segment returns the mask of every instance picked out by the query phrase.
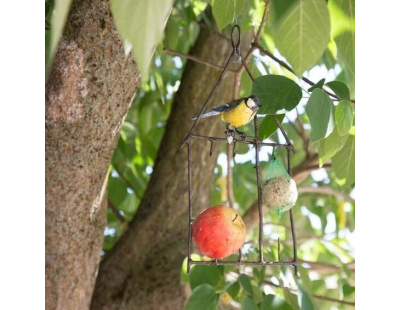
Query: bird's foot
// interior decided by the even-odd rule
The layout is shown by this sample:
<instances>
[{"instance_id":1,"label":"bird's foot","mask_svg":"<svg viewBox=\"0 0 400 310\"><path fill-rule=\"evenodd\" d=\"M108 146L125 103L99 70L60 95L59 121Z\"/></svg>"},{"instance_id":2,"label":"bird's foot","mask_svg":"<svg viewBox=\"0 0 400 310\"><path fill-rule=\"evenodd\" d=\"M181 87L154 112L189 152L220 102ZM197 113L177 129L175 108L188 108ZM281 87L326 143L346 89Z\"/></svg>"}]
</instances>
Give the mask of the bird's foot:
<instances>
[{"instance_id":1,"label":"bird's foot","mask_svg":"<svg viewBox=\"0 0 400 310\"><path fill-rule=\"evenodd\" d=\"M236 129L235 128L235 132L238 134L239 134L240 139L244 141L246 140L247 136L247 134L243 132L239 131Z\"/></svg>"},{"instance_id":2,"label":"bird's foot","mask_svg":"<svg viewBox=\"0 0 400 310\"><path fill-rule=\"evenodd\" d=\"M235 131L229 128L227 128L226 132L225 130L226 137L227 135L227 140L228 144L230 144L234 141L235 137Z\"/></svg>"}]
</instances>

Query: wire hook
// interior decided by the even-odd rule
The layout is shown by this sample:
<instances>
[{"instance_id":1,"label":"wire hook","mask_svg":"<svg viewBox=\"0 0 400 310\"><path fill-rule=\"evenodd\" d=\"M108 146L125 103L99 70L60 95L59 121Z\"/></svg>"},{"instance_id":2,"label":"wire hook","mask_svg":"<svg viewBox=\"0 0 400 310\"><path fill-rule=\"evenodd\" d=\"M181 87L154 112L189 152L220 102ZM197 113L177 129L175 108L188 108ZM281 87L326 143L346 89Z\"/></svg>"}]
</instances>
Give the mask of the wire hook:
<instances>
[{"instance_id":1,"label":"wire hook","mask_svg":"<svg viewBox=\"0 0 400 310\"><path fill-rule=\"evenodd\" d=\"M234 25L231 32L231 44L235 52L235 53L240 55L240 51L239 50L241 38L241 33L240 26L238 25ZM236 28L238 33L237 37L237 41L235 43L234 38L234 32Z\"/></svg>"}]
</instances>

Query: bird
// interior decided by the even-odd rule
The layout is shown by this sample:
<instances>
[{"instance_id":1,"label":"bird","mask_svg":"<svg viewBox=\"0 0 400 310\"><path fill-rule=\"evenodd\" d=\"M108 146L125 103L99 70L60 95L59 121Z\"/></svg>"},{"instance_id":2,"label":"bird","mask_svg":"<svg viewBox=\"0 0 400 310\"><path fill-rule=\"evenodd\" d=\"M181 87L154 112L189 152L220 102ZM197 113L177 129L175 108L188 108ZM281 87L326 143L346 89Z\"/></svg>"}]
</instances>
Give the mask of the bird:
<instances>
[{"instance_id":1,"label":"bird","mask_svg":"<svg viewBox=\"0 0 400 310\"><path fill-rule=\"evenodd\" d=\"M251 121L254 117L257 111L261 106L259 99L256 96L252 95L251 96L238 99L234 101L221 106L217 107L206 113L201 115L199 119L207 118L213 116L219 115L223 121L227 123L227 131L232 132L230 126L234 127L235 131L242 136L246 135L242 132L238 131L237 128L245 125ZM197 120L199 117L195 116L190 119L193 120Z\"/></svg>"}]
</instances>

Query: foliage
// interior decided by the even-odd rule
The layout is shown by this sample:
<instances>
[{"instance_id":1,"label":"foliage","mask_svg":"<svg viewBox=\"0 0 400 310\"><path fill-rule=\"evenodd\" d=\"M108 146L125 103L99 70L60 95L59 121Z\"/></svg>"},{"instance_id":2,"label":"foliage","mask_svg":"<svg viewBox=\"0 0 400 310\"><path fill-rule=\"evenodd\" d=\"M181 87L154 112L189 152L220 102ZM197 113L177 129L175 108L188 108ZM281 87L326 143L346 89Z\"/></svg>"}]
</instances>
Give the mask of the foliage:
<instances>
[{"instance_id":1,"label":"foliage","mask_svg":"<svg viewBox=\"0 0 400 310\"><path fill-rule=\"evenodd\" d=\"M299 104L302 94L301 88L292 80L283 76L277 75L264 75L255 79L252 89L252 94L257 96L259 98L262 105L259 112L261 114L282 114L291 110Z\"/></svg>"},{"instance_id":2,"label":"foliage","mask_svg":"<svg viewBox=\"0 0 400 310\"><path fill-rule=\"evenodd\" d=\"M292 65L294 70L297 74L302 75L304 71L308 69L320 59L327 45L330 35L330 25L329 12L325 0L304 0L300 1L296 1L285 10L283 14L277 16L273 23L274 33L274 38L278 49L287 59Z\"/></svg>"},{"instance_id":3,"label":"foliage","mask_svg":"<svg viewBox=\"0 0 400 310\"><path fill-rule=\"evenodd\" d=\"M355 288L352 264L354 260L353 245L355 209L353 197L355 170L354 83L354 0L272 0L270 4L270 14L260 34L259 47L250 58L248 65L256 79L254 85L246 74L242 75L240 95L247 96L253 93L260 97L263 106L260 111L260 138L267 141L284 142L270 114L277 114L298 152L291 160L294 171L303 163L314 166L309 160L315 156L323 168L306 175L297 186L303 190L293 211L296 227L301 276L299 280L294 277L291 267L262 267L194 266L189 277L183 268L182 281L191 287L192 293L184 309L231 309L232 305L246 309L330 309L333 305L338 309L349 309L344 304L313 297L320 296L340 300L354 301ZM162 51L164 47L187 55L196 39L201 27L209 27L228 36L233 22L238 23L243 32L256 32L261 22L266 5L260 0L176 0L165 26L165 21L172 2L114 0L112 6L114 20L128 51L130 47L142 73L147 73L140 88L132 101L131 107L123 125L120 139L112 160L108 187L109 209L104 244L104 253L111 249L127 227L127 222L133 218L146 189L170 112L174 94L179 87L181 77L187 61L184 57L172 56ZM244 214L256 200L257 191L254 169L254 148L238 146L233 169L233 192L238 212ZM264 258L270 261L278 259L278 237L280 241L280 260L289 260L293 258L288 214L284 213L280 220L272 211L264 215ZM46 64L50 59L68 8L67 1L63 2L60 17L54 18L54 3L49 0L46 4ZM215 168L212 189L213 203L226 203L226 153L222 150ZM254 260L258 258L257 245L258 235L256 231L248 231L248 238L243 250L244 259ZM261 174L264 180L271 149L261 147ZM297 76L263 54L262 48L291 65ZM313 88L300 78L303 74L317 84ZM285 163L285 150L277 150L276 155ZM253 130L250 123L243 131L252 134ZM335 194L317 193L328 188ZM210 15L210 11L216 21L216 27ZM324 76L317 75L318 70L324 72Z\"/></svg>"},{"instance_id":4,"label":"foliage","mask_svg":"<svg viewBox=\"0 0 400 310\"><path fill-rule=\"evenodd\" d=\"M124 0L113 0L111 3L111 8L115 22L123 41L125 52L127 55L132 50L139 69L143 76L147 76L147 68L150 62L152 51L162 38L164 26L172 5L172 0L156 1L158 0L138 0L134 1Z\"/></svg>"},{"instance_id":5,"label":"foliage","mask_svg":"<svg viewBox=\"0 0 400 310\"><path fill-rule=\"evenodd\" d=\"M326 138L331 134L334 128L334 106L332 101L329 97L323 90L316 88L312 93L306 106L306 110L311 126L310 141L313 142Z\"/></svg>"},{"instance_id":6,"label":"foliage","mask_svg":"<svg viewBox=\"0 0 400 310\"><path fill-rule=\"evenodd\" d=\"M68 14L69 9L72 2L71 0L60 1L50 0L45 0L45 12L46 28L45 32L46 34L45 38L46 44L46 55L45 59L46 67L46 72L47 72L55 53L57 45L61 37L63 28L65 24Z\"/></svg>"}]
</instances>

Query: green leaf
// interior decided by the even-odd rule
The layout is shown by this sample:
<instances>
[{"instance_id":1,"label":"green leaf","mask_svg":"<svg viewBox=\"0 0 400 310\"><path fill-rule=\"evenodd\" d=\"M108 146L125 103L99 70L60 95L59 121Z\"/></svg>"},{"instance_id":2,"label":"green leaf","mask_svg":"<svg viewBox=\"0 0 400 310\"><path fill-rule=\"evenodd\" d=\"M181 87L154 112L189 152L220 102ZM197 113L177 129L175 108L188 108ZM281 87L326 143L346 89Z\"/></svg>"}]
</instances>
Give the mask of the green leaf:
<instances>
[{"instance_id":1,"label":"green leaf","mask_svg":"<svg viewBox=\"0 0 400 310\"><path fill-rule=\"evenodd\" d=\"M266 116L265 116L258 129L259 131L259 138L261 141L268 138L270 136L277 130L278 126L272 116L268 115ZM280 115L276 115L276 117L279 121L281 124L285 116L285 114L278 114Z\"/></svg>"},{"instance_id":2,"label":"green leaf","mask_svg":"<svg viewBox=\"0 0 400 310\"><path fill-rule=\"evenodd\" d=\"M45 66L46 74L48 74L49 67L51 54L51 30L45 30Z\"/></svg>"},{"instance_id":3,"label":"green leaf","mask_svg":"<svg viewBox=\"0 0 400 310\"><path fill-rule=\"evenodd\" d=\"M342 288L343 294L345 296L352 295L355 291L355 287L353 286L347 285L349 284L344 284Z\"/></svg>"},{"instance_id":4,"label":"green leaf","mask_svg":"<svg viewBox=\"0 0 400 310\"><path fill-rule=\"evenodd\" d=\"M222 31L225 27L233 22L234 17L235 5L234 0L213 0L212 3L212 12L215 19L217 23L219 30Z\"/></svg>"},{"instance_id":5,"label":"green leaf","mask_svg":"<svg viewBox=\"0 0 400 310\"><path fill-rule=\"evenodd\" d=\"M113 204L118 208L122 203L128 194L127 189L127 187L124 181L119 178L110 177L108 183L108 196Z\"/></svg>"},{"instance_id":6,"label":"green leaf","mask_svg":"<svg viewBox=\"0 0 400 310\"><path fill-rule=\"evenodd\" d=\"M331 33L334 38L338 37L341 34L346 31L355 31L355 0L329 0L328 3L328 8L330 12L331 20Z\"/></svg>"},{"instance_id":7,"label":"green leaf","mask_svg":"<svg viewBox=\"0 0 400 310\"><path fill-rule=\"evenodd\" d=\"M241 309L244 310L258 310L258 308L254 301L250 298L246 296L245 296L242 301L241 305Z\"/></svg>"},{"instance_id":8,"label":"green leaf","mask_svg":"<svg viewBox=\"0 0 400 310\"><path fill-rule=\"evenodd\" d=\"M332 101L329 97L323 90L319 89L315 89L312 93L306 106L306 111L309 118L310 123L311 127L310 140L311 143L318 141L325 138L331 134L334 128L334 106Z\"/></svg>"},{"instance_id":9,"label":"green leaf","mask_svg":"<svg viewBox=\"0 0 400 310\"><path fill-rule=\"evenodd\" d=\"M339 135L342 136L348 134L351 127L352 127L353 121L353 111L350 102L346 100L341 100L335 110L335 118L337 130Z\"/></svg>"},{"instance_id":10,"label":"green leaf","mask_svg":"<svg viewBox=\"0 0 400 310\"><path fill-rule=\"evenodd\" d=\"M302 282L302 286L307 290L309 291L311 286L311 281L309 277L309 269L305 268L301 266L299 266L299 270L300 276Z\"/></svg>"},{"instance_id":11,"label":"green leaf","mask_svg":"<svg viewBox=\"0 0 400 310\"><path fill-rule=\"evenodd\" d=\"M334 131L325 139L319 141L317 149L318 149L320 166L321 166L325 163L327 159L331 158L344 147L349 135L340 136L337 131L337 128L335 127Z\"/></svg>"},{"instance_id":12,"label":"green leaf","mask_svg":"<svg viewBox=\"0 0 400 310\"><path fill-rule=\"evenodd\" d=\"M308 89L308 92L312 92L314 89L318 88L322 89L322 86L323 88L325 82L325 78L323 78L314 85Z\"/></svg>"},{"instance_id":13,"label":"green leaf","mask_svg":"<svg viewBox=\"0 0 400 310\"><path fill-rule=\"evenodd\" d=\"M189 277L190 282L190 286L192 290L198 286L199 286L203 284L208 284L214 287L215 288L217 288L218 284L221 284L224 280L223 276L219 270L216 266L211 266L195 265L191 271Z\"/></svg>"},{"instance_id":14,"label":"green leaf","mask_svg":"<svg viewBox=\"0 0 400 310\"><path fill-rule=\"evenodd\" d=\"M328 86L339 98L344 99L350 100L350 92L348 86L344 83L340 81L332 81L327 83L326 82L325 86Z\"/></svg>"},{"instance_id":15,"label":"green leaf","mask_svg":"<svg viewBox=\"0 0 400 310\"><path fill-rule=\"evenodd\" d=\"M226 290L228 294L233 298L231 299L235 299L237 296L240 290L240 285L238 281L235 282L229 286Z\"/></svg>"},{"instance_id":16,"label":"green leaf","mask_svg":"<svg viewBox=\"0 0 400 310\"><path fill-rule=\"evenodd\" d=\"M259 110L259 114L282 114L291 110L297 106L301 99L302 95L302 90L295 82L283 76L277 75L265 75L257 78L254 81L252 89L252 94L258 97L262 106Z\"/></svg>"},{"instance_id":17,"label":"green leaf","mask_svg":"<svg viewBox=\"0 0 400 310\"><path fill-rule=\"evenodd\" d=\"M337 24L333 25L335 30L333 33L334 39L336 43L338 52L338 59L342 67L348 84L353 96L354 94L355 66L355 0L333 0L335 1L329 1L330 12L336 17L333 21Z\"/></svg>"},{"instance_id":18,"label":"green leaf","mask_svg":"<svg viewBox=\"0 0 400 310\"><path fill-rule=\"evenodd\" d=\"M260 310L292 310L293 308L284 300L278 296L276 295L269 294L264 297L264 298L261 304L261 306Z\"/></svg>"},{"instance_id":19,"label":"green leaf","mask_svg":"<svg viewBox=\"0 0 400 310\"><path fill-rule=\"evenodd\" d=\"M263 301L263 294L261 290L258 286L252 285L252 296L255 303L258 304Z\"/></svg>"},{"instance_id":20,"label":"green leaf","mask_svg":"<svg viewBox=\"0 0 400 310\"><path fill-rule=\"evenodd\" d=\"M351 133L344 146L342 150L333 157L332 158L332 166L335 172L336 176L340 179L346 178L346 184L349 185L353 184L355 181L355 136Z\"/></svg>"},{"instance_id":21,"label":"green leaf","mask_svg":"<svg viewBox=\"0 0 400 310\"><path fill-rule=\"evenodd\" d=\"M57 49L57 46L62 34L63 29L67 19L70 6L72 2L71 0L65 0L63 1L54 1L54 8L50 14L53 14L50 19L51 28L50 49L50 54L48 57L48 61L47 66L51 63Z\"/></svg>"},{"instance_id":22,"label":"green leaf","mask_svg":"<svg viewBox=\"0 0 400 310\"><path fill-rule=\"evenodd\" d=\"M178 45L180 30L180 23L181 19L177 16L171 16L168 20L168 22L165 29L164 46L167 47L171 49L176 49L177 43Z\"/></svg>"},{"instance_id":23,"label":"green leaf","mask_svg":"<svg viewBox=\"0 0 400 310\"><path fill-rule=\"evenodd\" d=\"M330 18L328 8L325 0L305 0L297 2L291 6L279 20L275 26L274 36L276 44L280 52L289 61L297 75L302 76L303 72L313 66L321 57L324 52L330 37Z\"/></svg>"},{"instance_id":24,"label":"green leaf","mask_svg":"<svg viewBox=\"0 0 400 310\"><path fill-rule=\"evenodd\" d=\"M335 39L338 51L338 59L340 63L344 66L344 72L346 79L350 85L354 84L355 76L355 37L353 32L347 31Z\"/></svg>"},{"instance_id":25,"label":"green leaf","mask_svg":"<svg viewBox=\"0 0 400 310\"><path fill-rule=\"evenodd\" d=\"M297 0L273 0L270 2L272 2L270 6L269 19L273 25L276 25L279 20L283 17L285 16L285 14L291 6L297 2Z\"/></svg>"},{"instance_id":26,"label":"green leaf","mask_svg":"<svg viewBox=\"0 0 400 310\"><path fill-rule=\"evenodd\" d=\"M299 305L301 310L313 310L315 309L312 301L310 297L300 285L298 283L298 305Z\"/></svg>"},{"instance_id":27,"label":"green leaf","mask_svg":"<svg viewBox=\"0 0 400 310\"><path fill-rule=\"evenodd\" d=\"M247 275L243 274L240 274L238 279L243 289L248 295L252 296L253 293L251 284L250 279Z\"/></svg>"},{"instance_id":28,"label":"green leaf","mask_svg":"<svg viewBox=\"0 0 400 310\"><path fill-rule=\"evenodd\" d=\"M297 301L297 297L296 295L291 293L288 289L284 289L284 293L285 301L291 306L293 310L299 310L299 306Z\"/></svg>"},{"instance_id":29,"label":"green leaf","mask_svg":"<svg viewBox=\"0 0 400 310\"><path fill-rule=\"evenodd\" d=\"M219 296L213 287L207 284L203 284L195 288L192 292L185 306L184 310L199 310L203 309L212 310L216 310L217 308Z\"/></svg>"},{"instance_id":30,"label":"green leaf","mask_svg":"<svg viewBox=\"0 0 400 310\"><path fill-rule=\"evenodd\" d=\"M111 8L116 26L122 38L126 55L133 49L133 56L143 77L147 75L148 68L155 46L161 41L165 25L172 7L173 1L169 0L160 1L156 0L137 0L133 1L127 0L113 0L111 3Z\"/></svg>"}]
</instances>

